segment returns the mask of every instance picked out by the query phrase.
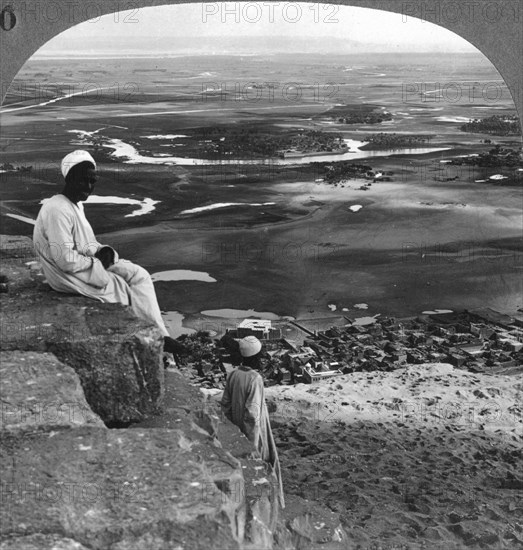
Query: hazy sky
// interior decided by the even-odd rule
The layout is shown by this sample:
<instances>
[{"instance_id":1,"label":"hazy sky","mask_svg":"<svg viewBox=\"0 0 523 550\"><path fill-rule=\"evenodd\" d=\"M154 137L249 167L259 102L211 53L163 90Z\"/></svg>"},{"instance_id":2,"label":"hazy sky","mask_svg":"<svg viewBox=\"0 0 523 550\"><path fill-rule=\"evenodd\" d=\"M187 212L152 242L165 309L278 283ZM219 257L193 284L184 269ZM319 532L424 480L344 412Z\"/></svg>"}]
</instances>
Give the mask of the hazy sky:
<instances>
[{"instance_id":1,"label":"hazy sky","mask_svg":"<svg viewBox=\"0 0 523 550\"><path fill-rule=\"evenodd\" d=\"M320 37L355 40L363 43L382 44L385 51L412 50L475 51L465 40L438 26L412 18L404 21L402 15L362 8L321 4L252 2L248 3L208 3L200 4L146 8L104 16L71 29L49 43L51 47L63 46L69 39L77 42L82 38L111 37L128 38L131 45L137 36L175 36L208 37L219 36L236 37L255 36ZM90 46L96 48L96 41L88 40Z\"/></svg>"}]
</instances>

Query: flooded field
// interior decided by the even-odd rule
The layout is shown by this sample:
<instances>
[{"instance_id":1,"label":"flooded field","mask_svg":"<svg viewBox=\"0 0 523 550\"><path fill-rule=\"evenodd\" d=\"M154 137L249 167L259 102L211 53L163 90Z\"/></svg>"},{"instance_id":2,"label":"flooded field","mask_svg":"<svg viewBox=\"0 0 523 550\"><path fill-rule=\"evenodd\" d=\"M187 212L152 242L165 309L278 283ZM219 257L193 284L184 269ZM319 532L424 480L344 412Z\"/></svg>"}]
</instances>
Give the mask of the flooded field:
<instances>
[{"instance_id":1,"label":"flooded field","mask_svg":"<svg viewBox=\"0 0 523 550\"><path fill-rule=\"evenodd\" d=\"M473 118L515 112L508 90L491 64L480 55L290 55L164 57L153 59L84 59L81 70L65 59L29 61L12 86L2 113L1 162L27 170L1 170L0 230L5 233L29 235L42 201L61 190L60 159L73 148L88 148L98 161L99 177L95 195L86 202L85 211L100 240L116 247L120 254L157 274L155 283L162 309L172 316L174 325L197 329L209 311L228 320L248 315L325 319L356 311L352 304L366 304L366 315L412 315L428 310L488 306L511 313L521 306L523 257L521 210L523 186L499 186L507 176L501 167L452 166L452 159L484 153L496 145L520 148L520 138L463 133L459 126ZM338 135L347 148L325 154L277 155L217 153L232 140L279 139L309 131ZM373 178L350 178L333 184L325 180L325 163L334 164L351 160L380 176ZM378 150L364 150L370 136L382 133L421 137L420 144ZM364 107L391 116L382 122L348 124L333 113ZM444 84L449 75L461 86L462 96L451 98ZM495 100L488 91L497 88Z\"/></svg>"}]
</instances>

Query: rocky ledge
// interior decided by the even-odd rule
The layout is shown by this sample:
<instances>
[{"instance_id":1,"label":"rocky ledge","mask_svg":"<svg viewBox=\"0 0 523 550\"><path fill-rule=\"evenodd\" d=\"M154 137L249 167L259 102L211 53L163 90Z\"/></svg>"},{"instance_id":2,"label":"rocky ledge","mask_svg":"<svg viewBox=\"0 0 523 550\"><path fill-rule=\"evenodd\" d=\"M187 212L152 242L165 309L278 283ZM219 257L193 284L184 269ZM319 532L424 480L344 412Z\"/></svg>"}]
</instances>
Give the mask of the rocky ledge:
<instances>
[{"instance_id":1,"label":"rocky ledge","mask_svg":"<svg viewBox=\"0 0 523 550\"><path fill-rule=\"evenodd\" d=\"M53 353L59 360L73 369L80 379L87 401L94 412L110 425L123 425L141 420L159 411L163 397L163 364L161 360L162 340L160 332L155 328L136 318L128 308L117 304L105 304L80 296L68 295L52 291L48 285L31 276L34 271L31 267L34 261L30 240L16 239L16 247L8 247L9 239L3 236L1 243L2 273L8 277L8 293L0 295L2 308L1 319L0 349L45 352Z\"/></svg>"},{"instance_id":2,"label":"rocky ledge","mask_svg":"<svg viewBox=\"0 0 523 550\"><path fill-rule=\"evenodd\" d=\"M1 294L0 383L1 417L0 550L132 550L272 548L279 515L273 474L260 459L254 458L252 445L205 400L203 394L175 371L167 371L167 384L161 356L161 336L156 329L135 318L127 308L54 292L31 274L32 249L29 239L1 237L2 273L8 277L8 293Z\"/></svg>"}]
</instances>

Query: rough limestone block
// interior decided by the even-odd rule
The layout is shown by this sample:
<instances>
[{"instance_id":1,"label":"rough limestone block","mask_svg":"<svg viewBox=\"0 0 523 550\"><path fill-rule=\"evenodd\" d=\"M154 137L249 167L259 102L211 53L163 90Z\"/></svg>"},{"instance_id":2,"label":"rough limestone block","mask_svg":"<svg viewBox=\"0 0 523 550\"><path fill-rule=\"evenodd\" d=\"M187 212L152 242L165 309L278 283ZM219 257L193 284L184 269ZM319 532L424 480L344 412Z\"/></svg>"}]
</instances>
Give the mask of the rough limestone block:
<instances>
[{"instance_id":1,"label":"rough limestone block","mask_svg":"<svg viewBox=\"0 0 523 550\"><path fill-rule=\"evenodd\" d=\"M11 258L31 260L35 259L35 253L31 237L22 236L0 235L0 258L4 259Z\"/></svg>"},{"instance_id":2,"label":"rough limestone block","mask_svg":"<svg viewBox=\"0 0 523 550\"><path fill-rule=\"evenodd\" d=\"M47 349L52 352L63 362L71 366L80 377L88 402L96 413L100 415L104 421L110 424L126 423L136 421L158 413L161 407L164 390L164 369L162 360L163 338L158 329L136 320L133 324L129 323L129 328L136 329L124 335L92 336L85 339L47 343ZM100 311L91 312L98 316Z\"/></svg>"},{"instance_id":3,"label":"rough limestone block","mask_svg":"<svg viewBox=\"0 0 523 550\"><path fill-rule=\"evenodd\" d=\"M163 340L160 331L146 322L135 317L130 308L117 304L106 304L80 296L69 295L56 292L43 292L22 283L19 290L0 295L2 310L0 316L0 349L51 352L61 361L75 370L81 381L87 401L93 410L105 423L118 425L141 420L158 412L161 406L164 388L164 371L162 361Z\"/></svg>"},{"instance_id":4,"label":"rough limestone block","mask_svg":"<svg viewBox=\"0 0 523 550\"><path fill-rule=\"evenodd\" d=\"M12 351L14 352L0 352L0 399L1 403L0 432L12 432L10 433L88 426L104 427L102 420L93 412L87 403L79 378L72 368L61 363L54 355L48 353Z\"/></svg>"},{"instance_id":5,"label":"rough limestone block","mask_svg":"<svg viewBox=\"0 0 523 550\"><path fill-rule=\"evenodd\" d=\"M242 467L236 459L204 438L185 429L134 429L112 430L93 428L82 428L46 434L27 434L23 437L6 437L0 451L0 457L3 467L0 473L3 504L0 510L0 540L10 541L16 537L28 537L40 534L54 534L77 542L92 550L171 550L179 547L194 550L215 548L233 550L241 543L237 528L245 502L231 497L229 489L243 482Z\"/></svg>"},{"instance_id":6,"label":"rough limestone block","mask_svg":"<svg viewBox=\"0 0 523 550\"><path fill-rule=\"evenodd\" d=\"M74 540L68 539L55 535L43 535L40 534L26 537L17 537L0 543L0 550L88 550L87 548Z\"/></svg>"},{"instance_id":7,"label":"rough limestone block","mask_svg":"<svg viewBox=\"0 0 523 550\"><path fill-rule=\"evenodd\" d=\"M253 445L237 427L224 417L218 402L209 399L180 372L167 369L166 374L166 393L163 413L134 426L135 429L172 427L182 429L188 424L190 431L196 432L211 444L229 451L232 456L242 464L243 479L232 485L225 486L217 479L217 484L232 500L246 504L236 511L236 528L239 540L245 540L245 547L257 550L267 550L273 548L273 534L277 526L279 511L279 487L277 478L271 468L262 459L251 457L255 451Z\"/></svg>"}]
</instances>

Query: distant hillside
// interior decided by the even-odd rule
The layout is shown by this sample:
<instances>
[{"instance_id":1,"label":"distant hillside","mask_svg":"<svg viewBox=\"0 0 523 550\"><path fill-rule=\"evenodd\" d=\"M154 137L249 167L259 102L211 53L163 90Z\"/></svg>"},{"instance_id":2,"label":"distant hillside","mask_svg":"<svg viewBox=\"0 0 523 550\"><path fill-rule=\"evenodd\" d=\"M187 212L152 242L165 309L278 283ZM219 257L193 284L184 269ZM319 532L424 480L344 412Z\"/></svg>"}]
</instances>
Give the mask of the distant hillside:
<instances>
[{"instance_id":1,"label":"distant hillside","mask_svg":"<svg viewBox=\"0 0 523 550\"><path fill-rule=\"evenodd\" d=\"M65 41L58 37L35 55L39 57L65 56L69 57L95 55L112 55L116 52L127 55L148 55L155 54L172 55L189 54L193 55L244 54L306 53L329 54L376 53L391 51L382 44L362 42L353 40L327 37L246 36L210 36L206 37L182 36L136 36L131 43L128 39L120 37L92 40L79 37Z\"/></svg>"}]
</instances>

